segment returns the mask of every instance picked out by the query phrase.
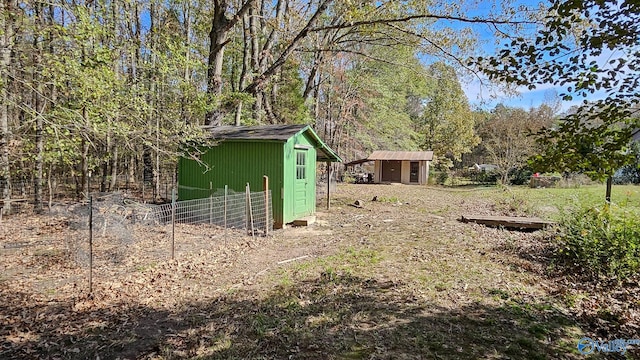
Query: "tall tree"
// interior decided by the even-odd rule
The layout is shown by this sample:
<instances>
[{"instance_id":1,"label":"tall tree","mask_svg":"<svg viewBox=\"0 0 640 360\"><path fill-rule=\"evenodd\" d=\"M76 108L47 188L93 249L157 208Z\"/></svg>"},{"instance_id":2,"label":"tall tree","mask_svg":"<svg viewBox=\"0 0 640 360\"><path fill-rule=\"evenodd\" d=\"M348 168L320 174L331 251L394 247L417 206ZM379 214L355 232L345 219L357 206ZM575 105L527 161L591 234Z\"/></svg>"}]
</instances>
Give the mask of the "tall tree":
<instances>
[{"instance_id":1,"label":"tall tree","mask_svg":"<svg viewBox=\"0 0 640 360\"><path fill-rule=\"evenodd\" d=\"M640 84L640 53L637 48L640 38L640 4L634 0L607 1L591 0L582 1L562 0L552 0L544 25L533 42L523 38L516 38L494 57L487 59L477 59L482 69L492 78L534 88L540 84L551 84L564 88L563 99L584 98L583 102L576 111L566 116L558 126L545 130L540 140L545 151L533 163L540 169L568 170L585 172L593 179L601 180L608 179L605 199L610 201L611 177L616 169L632 159L626 150L633 129L640 127L639 118L632 116L637 112L640 96L637 91Z\"/></svg>"},{"instance_id":2,"label":"tall tree","mask_svg":"<svg viewBox=\"0 0 640 360\"><path fill-rule=\"evenodd\" d=\"M497 105L483 122L480 134L482 138L482 146L485 150L491 163L498 166L497 171L500 175L502 184L508 184L513 171L526 167L528 159L538 151L534 135L542 128L551 124L554 119L549 106L543 104L539 107L526 111L520 108L515 108Z\"/></svg>"},{"instance_id":3,"label":"tall tree","mask_svg":"<svg viewBox=\"0 0 640 360\"><path fill-rule=\"evenodd\" d=\"M0 3L0 28L2 32L0 35L0 95L2 102L0 105L0 185L2 188L2 197L5 207L4 211L11 212L11 171L9 153L11 134L9 126L9 113L10 107L9 103L10 99L9 89L10 69L12 52L15 40L14 33L15 19L18 15L19 8L16 0L2 0Z\"/></svg>"},{"instance_id":4,"label":"tall tree","mask_svg":"<svg viewBox=\"0 0 640 360\"><path fill-rule=\"evenodd\" d=\"M225 49L229 41L229 35L234 27L255 4L258 0L248 0L241 2L239 8L234 12L230 14L229 11L231 4L229 0L214 0L214 4L211 25L211 30L209 34L210 48L209 48L207 76L208 80L207 87L207 93L214 104L213 108L206 114L205 125L221 125L223 114L220 108L220 98L223 92L223 70Z\"/></svg>"},{"instance_id":5,"label":"tall tree","mask_svg":"<svg viewBox=\"0 0 640 360\"><path fill-rule=\"evenodd\" d=\"M414 149L424 140L417 128L415 108L425 96L420 83L425 81L419 59L445 59L454 64L468 48L473 36L467 32L455 37L456 29L443 30L450 21L466 24L486 22L508 26L516 23L496 17L466 17L464 11L425 1L370 1L224 0L209 2L197 0L103 1L75 0L27 1L3 0L0 15L1 76L0 141L0 177L9 184L20 179L25 196L32 189L37 204L42 204L45 177L52 197L57 179L70 176L76 182L78 195L92 192L89 174L100 175L100 189L115 189L118 177L125 173L129 186L143 178L146 167L158 196L160 181L173 176L180 142L200 138L199 124L245 123L314 122L319 132L335 147L350 154L377 146ZM10 196L9 186L3 186L3 196Z\"/></svg>"},{"instance_id":6,"label":"tall tree","mask_svg":"<svg viewBox=\"0 0 640 360\"><path fill-rule=\"evenodd\" d=\"M428 79L432 84L430 92L424 100L425 105L419 120L421 128L425 135L424 148L431 150L442 160L448 158L459 161L462 154L470 152L480 140L474 131L475 119L470 109L469 104L454 69L441 62L430 65L427 73Z\"/></svg>"},{"instance_id":7,"label":"tall tree","mask_svg":"<svg viewBox=\"0 0 640 360\"><path fill-rule=\"evenodd\" d=\"M415 116L410 105L414 98L423 98L427 93L427 80L425 68L418 60L412 48L408 47L398 47L396 48L383 48L375 50L376 58L383 58L387 57L396 60L387 62L370 59L362 59L357 62L357 67L347 73L348 80L356 85L352 90L357 90L360 101L355 109L357 113L360 127L353 136L362 142L369 150L382 148L397 150L416 150L424 139L414 124ZM343 104L343 99L337 98L337 104Z\"/></svg>"}]
</instances>

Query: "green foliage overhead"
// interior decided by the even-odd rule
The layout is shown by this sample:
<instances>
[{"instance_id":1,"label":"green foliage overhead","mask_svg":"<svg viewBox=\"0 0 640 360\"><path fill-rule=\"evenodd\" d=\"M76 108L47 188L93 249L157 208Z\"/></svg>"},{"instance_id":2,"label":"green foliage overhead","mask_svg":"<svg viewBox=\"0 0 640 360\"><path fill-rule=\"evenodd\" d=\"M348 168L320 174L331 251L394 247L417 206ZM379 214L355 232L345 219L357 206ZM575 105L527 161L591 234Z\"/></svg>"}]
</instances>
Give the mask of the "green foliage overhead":
<instances>
[{"instance_id":1,"label":"green foliage overhead","mask_svg":"<svg viewBox=\"0 0 640 360\"><path fill-rule=\"evenodd\" d=\"M113 1L10 1L0 2L0 97L4 98L0 107L0 176L16 175L34 177L37 184L44 184L47 176L71 176L85 194L89 189L88 174L100 174L103 189L108 178L153 178L156 188L159 177L172 178L176 159L182 154L182 143L193 145L207 140L198 126L208 121L212 124L312 123L327 142L338 151L353 154L379 148L413 150L425 147L425 121L436 125L429 138L435 151L456 160L476 141L468 121L468 107L453 70L439 61L460 65L477 40L470 27L483 22L499 24L502 31L519 27L522 15L491 13L484 17L467 14L475 5L424 1L272 1ZM426 100L430 100L430 121L424 117ZM423 63L437 63L428 70Z\"/></svg>"},{"instance_id":2,"label":"green foliage overhead","mask_svg":"<svg viewBox=\"0 0 640 360\"><path fill-rule=\"evenodd\" d=\"M540 143L544 151L532 162L537 169L544 170L575 171L585 172L593 179L603 179L613 174L615 170L629 161L629 154L626 150L629 143L631 130L640 126L638 118L633 116L638 110L640 96L637 91L640 86L640 53L637 48L640 38L640 4L634 0L609 1L589 0L584 1L562 0L552 0L543 27L533 41L517 37L494 57L487 59L477 58L476 62L491 79L508 82L534 89L540 84L552 84L565 90L561 95L564 100L584 99L581 105L554 127L543 131ZM605 97L594 101L590 97L599 98L603 92Z\"/></svg>"},{"instance_id":3,"label":"green foliage overhead","mask_svg":"<svg viewBox=\"0 0 640 360\"><path fill-rule=\"evenodd\" d=\"M593 180L601 181L613 175L616 170L629 163L632 159L631 153L627 149L630 139L632 118L623 118L616 122L601 120L596 117L580 112L566 117L555 126L543 130L538 141L542 151L531 159L531 165L536 171L545 172L580 172L586 174ZM598 108L594 107L590 111L597 114ZM609 110L608 116L618 112Z\"/></svg>"},{"instance_id":4,"label":"green foliage overhead","mask_svg":"<svg viewBox=\"0 0 640 360\"><path fill-rule=\"evenodd\" d=\"M276 115L283 123L292 124L307 124L312 121L309 110L306 106L302 94L302 90L304 85L303 81L300 77L298 69L299 64L297 64L293 61L288 61L282 69L281 73L274 82L273 86L277 86L277 92L275 92L274 107L273 111Z\"/></svg>"}]
</instances>

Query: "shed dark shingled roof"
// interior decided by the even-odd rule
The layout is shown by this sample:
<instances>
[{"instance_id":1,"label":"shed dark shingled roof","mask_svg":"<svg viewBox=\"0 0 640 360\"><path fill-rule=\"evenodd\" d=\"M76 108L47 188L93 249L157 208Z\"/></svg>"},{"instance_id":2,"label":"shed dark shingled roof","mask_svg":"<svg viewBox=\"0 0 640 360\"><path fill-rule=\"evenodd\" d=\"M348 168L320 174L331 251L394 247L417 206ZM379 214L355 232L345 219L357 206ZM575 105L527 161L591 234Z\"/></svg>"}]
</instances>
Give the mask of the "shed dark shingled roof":
<instances>
[{"instance_id":1,"label":"shed dark shingled roof","mask_svg":"<svg viewBox=\"0 0 640 360\"><path fill-rule=\"evenodd\" d=\"M213 139L246 140L269 140L286 141L293 136L308 126L306 125L263 125L259 126L218 126L209 128Z\"/></svg>"},{"instance_id":2,"label":"shed dark shingled roof","mask_svg":"<svg viewBox=\"0 0 640 360\"><path fill-rule=\"evenodd\" d=\"M258 126L223 126L205 127L210 133L212 139L219 140L266 141L280 141L285 142L290 138L299 133L306 132L316 141L317 157L318 161L342 162L342 159L330 148L326 145L309 125L262 125Z\"/></svg>"}]
</instances>

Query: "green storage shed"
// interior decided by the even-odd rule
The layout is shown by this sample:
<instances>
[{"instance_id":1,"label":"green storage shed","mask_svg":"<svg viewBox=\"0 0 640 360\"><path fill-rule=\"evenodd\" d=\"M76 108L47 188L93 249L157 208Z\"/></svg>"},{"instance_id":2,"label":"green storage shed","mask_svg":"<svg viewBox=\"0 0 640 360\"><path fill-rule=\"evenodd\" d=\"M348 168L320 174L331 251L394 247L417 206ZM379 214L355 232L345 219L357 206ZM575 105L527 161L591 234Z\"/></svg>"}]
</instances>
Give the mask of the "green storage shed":
<instances>
[{"instance_id":1,"label":"green storage shed","mask_svg":"<svg viewBox=\"0 0 640 360\"><path fill-rule=\"evenodd\" d=\"M221 126L208 128L216 146L205 148L199 160L184 158L179 159L178 174L178 198L184 200L206 197L207 193L202 189L222 189L226 186L237 192L243 192L247 183L251 184L252 190L262 190L263 175L267 175L272 196L272 208L275 228L280 228L285 224L315 214L316 200L316 162L342 162L341 158L323 142L309 125L267 125L263 126Z\"/></svg>"}]
</instances>

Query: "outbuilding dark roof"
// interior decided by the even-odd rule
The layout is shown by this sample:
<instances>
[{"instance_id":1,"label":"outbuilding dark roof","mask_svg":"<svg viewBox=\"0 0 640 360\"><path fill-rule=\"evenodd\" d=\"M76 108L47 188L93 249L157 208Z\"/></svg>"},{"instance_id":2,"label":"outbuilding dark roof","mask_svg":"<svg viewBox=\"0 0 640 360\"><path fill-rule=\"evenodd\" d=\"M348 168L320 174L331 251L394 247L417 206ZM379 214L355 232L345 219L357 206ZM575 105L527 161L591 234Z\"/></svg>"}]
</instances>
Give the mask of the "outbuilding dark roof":
<instances>
[{"instance_id":1,"label":"outbuilding dark roof","mask_svg":"<svg viewBox=\"0 0 640 360\"><path fill-rule=\"evenodd\" d=\"M240 126L224 126L206 127L205 129L209 131L213 140L231 140L254 141L280 141L285 142L292 137L299 133L306 132L316 143L317 157L317 161L342 162L342 160L330 147L326 145L309 125L280 125Z\"/></svg>"},{"instance_id":2,"label":"outbuilding dark roof","mask_svg":"<svg viewBox=\"0 0 640 360\"><path fill-rule=\"evenodd\" d=\"M366 158L364 159L360 159L349 162L344 164L346 166L352 166L357 165L368 162L374 161L375 160L371 160Z\"/></svg>"},{"instance_id":3,"label":"outbuilding dark roof","mask_svg":"<svg viewBox=\"0 0 640 360\"><path fill-rule=\"evenodd\" d=\"M210 127L209 130L213 139L256 140L269 140L286 141L291 137L295 135L309 125L262 125L260 126L222 126Z\"/></svg>"}]
</instances>

